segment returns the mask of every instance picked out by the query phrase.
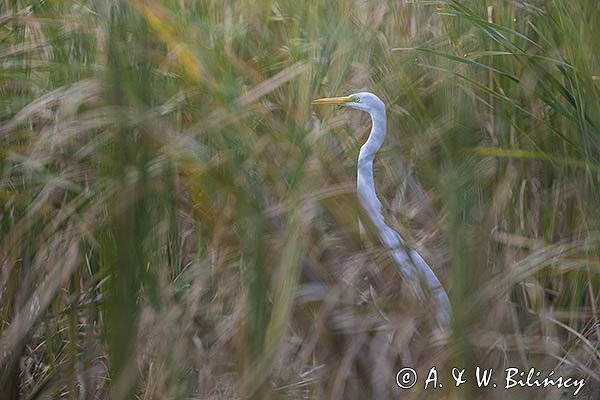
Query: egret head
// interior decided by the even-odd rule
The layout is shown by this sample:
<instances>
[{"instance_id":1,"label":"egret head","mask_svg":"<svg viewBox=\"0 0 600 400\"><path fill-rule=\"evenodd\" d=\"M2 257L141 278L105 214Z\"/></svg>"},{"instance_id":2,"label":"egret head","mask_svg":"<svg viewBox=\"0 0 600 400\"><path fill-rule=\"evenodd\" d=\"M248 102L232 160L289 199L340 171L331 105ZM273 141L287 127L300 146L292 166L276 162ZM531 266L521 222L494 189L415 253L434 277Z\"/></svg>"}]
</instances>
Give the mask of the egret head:
<instances>
[{"instance_id":1,"label":"egret head","mask_svg":"<svg viewBox=\"0 0 600 400\"><path fill-rule=\"evenodd\" d=\"M311 103L316 105L329 104L337 104L357 109L368 112L372 114L381 114L385 115L385 105L381 99L375 95L369 92L359 92L348 96L331 98L324 98L315 100Z\"/></svg>"}]
</instances>

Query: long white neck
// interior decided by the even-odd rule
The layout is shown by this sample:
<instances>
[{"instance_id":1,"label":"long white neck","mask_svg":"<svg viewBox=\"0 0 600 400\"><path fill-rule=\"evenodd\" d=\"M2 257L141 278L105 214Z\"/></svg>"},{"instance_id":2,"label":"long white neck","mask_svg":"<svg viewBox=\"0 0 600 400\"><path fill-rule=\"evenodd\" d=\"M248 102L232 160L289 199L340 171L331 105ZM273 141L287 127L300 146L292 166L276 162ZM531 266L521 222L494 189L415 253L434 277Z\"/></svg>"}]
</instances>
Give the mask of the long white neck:
<instances>
[{"instance_id":1,"label":"long white neck","mask_svg":"<svg viewBox=\"0 0 600 400\"><path fill-rule=\"evenodd\" d=\"M395 231L385 223L381 203L376 193L373 172L373 165L374 157L381 147L386 137L386 116L385 109L368 112L372 120L372 127L368 139L361 148L358 160L357 183L357 190L360 202L380 236L380 240L391 251L391 255L394 259L403 275L417 284L413 287L419 292L417 282L421 279L425 280L429 289L438 301L438 312L436 316L436 321L439 328L443 328L448 325L451 314L451 306L447 295L435 274L419 253L406 247L404 239ZM422 292L416 294L422 298Z\"/></svg>"},{"instance_id":2,"label":"long white neck","mask_svg":"<svg viewBox=\"0 0 600 400\"><path fill-rule=\"evenodd\" d=\"M401 237L386 224L381 209L381 203L376 193L373 172L373 165L374 157L381 147L386 137L386 115L385 110L369 112L372 122L372 127L368 139L361 148L358 160L357 183L357 190L361 204L380 234L383 242L388 248L396 247L404 242Z\"/></svg>"}]
</instances>

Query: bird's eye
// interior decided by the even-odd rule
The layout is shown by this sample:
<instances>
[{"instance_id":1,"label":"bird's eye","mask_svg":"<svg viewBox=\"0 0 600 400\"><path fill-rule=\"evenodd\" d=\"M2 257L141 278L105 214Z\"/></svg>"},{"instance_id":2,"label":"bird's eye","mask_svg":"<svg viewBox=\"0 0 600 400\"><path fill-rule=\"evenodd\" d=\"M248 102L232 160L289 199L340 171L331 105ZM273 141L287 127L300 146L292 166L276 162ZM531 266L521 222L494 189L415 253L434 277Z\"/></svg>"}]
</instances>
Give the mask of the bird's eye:
<instances>
[{"instance_id":1,"label":"bird's eye","mask_svg":"<svg viewBox=\"0 0 600 400\"><path fill-rule=\"evenodd\" d=\"M350 99L354 102L359 103L361 102L360 97L356 96L352 96L352 99Z\"/></svg>"}]
</instances>

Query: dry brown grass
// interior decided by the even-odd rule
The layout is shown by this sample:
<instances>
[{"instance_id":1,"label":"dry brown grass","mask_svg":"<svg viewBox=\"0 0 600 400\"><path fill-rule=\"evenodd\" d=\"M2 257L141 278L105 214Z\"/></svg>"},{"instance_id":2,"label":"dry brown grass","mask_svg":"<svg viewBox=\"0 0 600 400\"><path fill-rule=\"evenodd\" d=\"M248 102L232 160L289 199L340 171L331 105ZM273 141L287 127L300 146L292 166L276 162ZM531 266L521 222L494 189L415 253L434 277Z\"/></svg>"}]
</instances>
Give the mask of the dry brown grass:
<instances>
[{"instance_id":1,"label":"dry brown grass","mask_svg":"<svg viewBox=\"0 0 600 400\"><path fill-rule=\"evenodd\" d=\"M600 145L598 7L595 1L473 2L339 1L237 0L35 1L0 0L0 316L0 399L93 398L186 399L384 399L569 398L574 389L476 388L474 367L493 368L498 378L508 366L586 380L578 399L600 397L600 269L598 225ZM381 244L359 235L357 219L361 212L354 197L355 161L370 124L367 115L347 110L312 110L309 102L316 96L346 94L361 90L376 92L388 104L389 136L374 165L377 185L389 223L426 257L449 289L454 311L452 327L444 338L430 334L431 306L413 300ZM419 370L420 383L408 391L395 385L395 373L407 365ZM424 379L432 366L437 366L443 388L423 390ZM456 388L451 368L466 368L469 382Z\"/></svg>"}]
</instances>

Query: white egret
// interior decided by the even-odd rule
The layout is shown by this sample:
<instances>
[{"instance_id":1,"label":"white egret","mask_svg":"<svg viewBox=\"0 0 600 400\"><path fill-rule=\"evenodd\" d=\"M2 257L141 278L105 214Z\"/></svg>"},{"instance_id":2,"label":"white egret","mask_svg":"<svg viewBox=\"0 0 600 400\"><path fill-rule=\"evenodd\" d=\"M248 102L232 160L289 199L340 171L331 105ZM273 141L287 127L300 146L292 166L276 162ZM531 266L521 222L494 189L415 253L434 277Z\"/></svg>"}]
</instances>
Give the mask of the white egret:
<instances>
[{"instance_id":1,"label":"white egret","mask_svg":"<svg viewBox=\"0 0 600 400\"><path fill-rule=\"evenodd\" d=\"M370 114L372 122L372 127L368 138L361 148L358 159L357 178L357 191L360 203L377 231L381 241L389 250L403 275L414 283L419 299L423 301L423 293L420 289L421 278L425 281L430 292L436 300L438 308L436 318L437 329L443 329L448 325L451 315L451 306L446 292L435 274L418 252L413 249L407 248L405 241L399 234L386 224L381 210L382 206L375 189L373 170L374 157L382 145L386 136L386 114L385 105L380 98L370 92L360 92L349 96L317 99L311 103L315 105L334 104L342 105L364 111Z\"/></svg>"}]
</instances>

